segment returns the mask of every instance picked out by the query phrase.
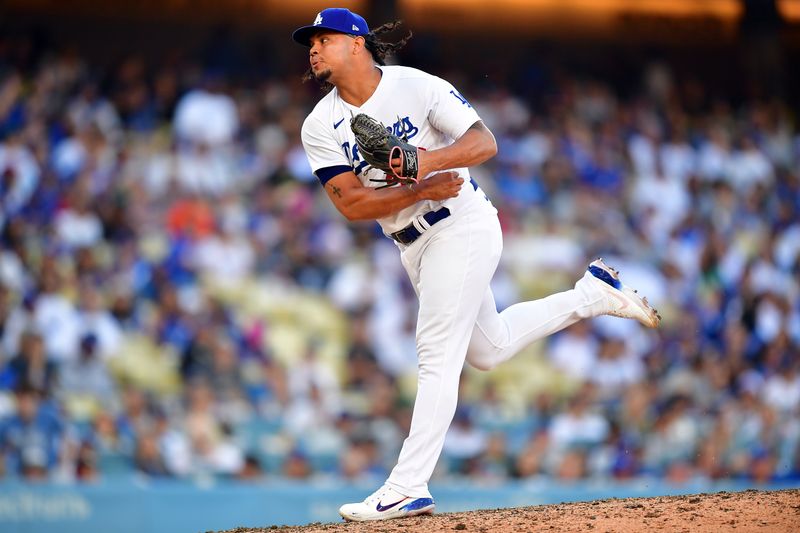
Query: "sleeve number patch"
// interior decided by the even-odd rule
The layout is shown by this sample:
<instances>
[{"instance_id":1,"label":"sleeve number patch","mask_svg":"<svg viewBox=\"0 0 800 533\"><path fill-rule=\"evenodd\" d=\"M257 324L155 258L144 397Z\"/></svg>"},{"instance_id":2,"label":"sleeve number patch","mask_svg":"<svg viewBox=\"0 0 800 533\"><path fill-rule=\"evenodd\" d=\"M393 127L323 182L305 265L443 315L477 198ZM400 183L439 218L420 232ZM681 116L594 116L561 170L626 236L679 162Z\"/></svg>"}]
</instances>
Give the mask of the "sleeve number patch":
<instances>
[{"instance_id":1,"label":"sleeve number patch","mask_svg":"<svg viewBox=\"0 0 800 533\"><path fill-rule=\"evenodd\" d=\"M472 107L470 104L458 91L454 90L450 90L450 94L451 94L456 98L463 104L470 108Z\"/></svg>"}]
</instances>

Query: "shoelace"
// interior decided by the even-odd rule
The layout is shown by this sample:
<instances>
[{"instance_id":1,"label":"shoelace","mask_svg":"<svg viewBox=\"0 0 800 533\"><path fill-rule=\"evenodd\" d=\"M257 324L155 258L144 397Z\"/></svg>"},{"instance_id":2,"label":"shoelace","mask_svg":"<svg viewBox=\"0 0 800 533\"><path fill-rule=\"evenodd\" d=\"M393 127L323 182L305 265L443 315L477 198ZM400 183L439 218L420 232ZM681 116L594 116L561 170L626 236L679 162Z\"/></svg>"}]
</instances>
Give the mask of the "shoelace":
<instances>
[{"instance_id":1,"label":"shoelace","mask_svg":"<svg viewBox=\"0 0 800 533\"><path fill-rule=\"evenodd\" d=\"M382 500L383 496L390 490L386 487L381 487L376 491L365 499L364 502L366 504L374 503L378 503Z\"/></svg>"}]
</instances>

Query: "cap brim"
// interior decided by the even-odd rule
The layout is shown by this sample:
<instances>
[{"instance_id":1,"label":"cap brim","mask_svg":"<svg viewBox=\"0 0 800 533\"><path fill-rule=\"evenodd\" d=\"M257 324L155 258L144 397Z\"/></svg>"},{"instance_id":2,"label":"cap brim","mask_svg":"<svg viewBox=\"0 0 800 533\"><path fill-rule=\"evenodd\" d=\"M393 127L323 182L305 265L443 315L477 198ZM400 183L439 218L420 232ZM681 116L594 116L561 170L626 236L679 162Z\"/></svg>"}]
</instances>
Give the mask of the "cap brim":
<instances>
[{"instance_id":1,"label":"cap brim","mask_svg":"<svg viewBox=\"0 0 800 533\"><path fill-rule=\"evenodd\" d=\"M310 46L310 38L316 33L322 31L331 31L339 33L344 33L337 29L328 27L322 25L310 25L299 28L293 32L292 36L293 40L302 45L306 46Z\"/></svg>"}]
</instances>

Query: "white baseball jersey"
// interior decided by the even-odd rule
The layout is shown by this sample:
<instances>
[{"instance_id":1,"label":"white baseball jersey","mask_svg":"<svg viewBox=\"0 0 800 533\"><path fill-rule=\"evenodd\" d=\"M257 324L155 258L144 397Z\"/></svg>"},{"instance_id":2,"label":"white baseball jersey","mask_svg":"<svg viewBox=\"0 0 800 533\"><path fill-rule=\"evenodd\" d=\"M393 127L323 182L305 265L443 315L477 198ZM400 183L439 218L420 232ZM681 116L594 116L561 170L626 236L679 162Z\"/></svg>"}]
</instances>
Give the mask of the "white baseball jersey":
<instances>
[{"instance_id":1,"label":"white baseball jersey","mask_svg":"<svg viewBox=\"0 0 800 533\"><path fill-rule=\"evenodd\" d=\"M351 117L363 112L381 122L399 136L407 134L409 143L429 150L438 149L451 144L481 118L465 98L447 81L414 68L399 66L381 66L382 77L372 96L360 107L353 106L340 98L335 88L320 101L306 119L302 128L302 142L311 167L323 185L331 178L351 169L366 187L378 187L384 184L369 179L385 179L384 173L376 169L365 170L367 163L361 158L349 123ZM445 205L454 213L474 200L487 203L483 193L471 179L467 168L455 169L465 181L459 196L442 201L421 201L393 215L377 220L386 235L404 228L421 215Z\"/></svg>"}]
</instances>

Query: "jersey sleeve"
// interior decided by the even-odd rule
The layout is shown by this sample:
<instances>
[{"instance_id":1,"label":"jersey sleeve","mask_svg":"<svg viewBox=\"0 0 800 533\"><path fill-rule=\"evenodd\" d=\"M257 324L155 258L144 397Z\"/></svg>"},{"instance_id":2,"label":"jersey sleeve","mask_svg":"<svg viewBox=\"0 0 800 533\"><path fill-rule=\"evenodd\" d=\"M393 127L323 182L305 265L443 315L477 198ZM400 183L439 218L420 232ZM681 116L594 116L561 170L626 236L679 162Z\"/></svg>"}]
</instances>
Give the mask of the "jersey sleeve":
<instances>
[{"instance_id":1,"label":"jersey sleeve","mask_svg":"<svg viewBox=\"0 0 800 533\"><path fill-rule=\"evenodd\" d=\"M305 121L301 130L301 138L306 155L312 170L317 177L322 180L321 174L326 175L324 169L338 167L346 167L346 170L351 170L352 166L335 138L327 132L325 127L321 121L315 117L309 116Z\"/></svg>"},{"instance_id":2,"label":"jersey sleeve","mask_svg":"<svg viewBox=\"0 0 800 533\"><path fill-rule=\"evenodd\" d=\"M439 77L431 76L429 95L430 103L430 110L427 118L433 127L454 139L458 139L476 122L480 120L479 115L467 100L448 82Z\"/></svg>"}]
</instances>

